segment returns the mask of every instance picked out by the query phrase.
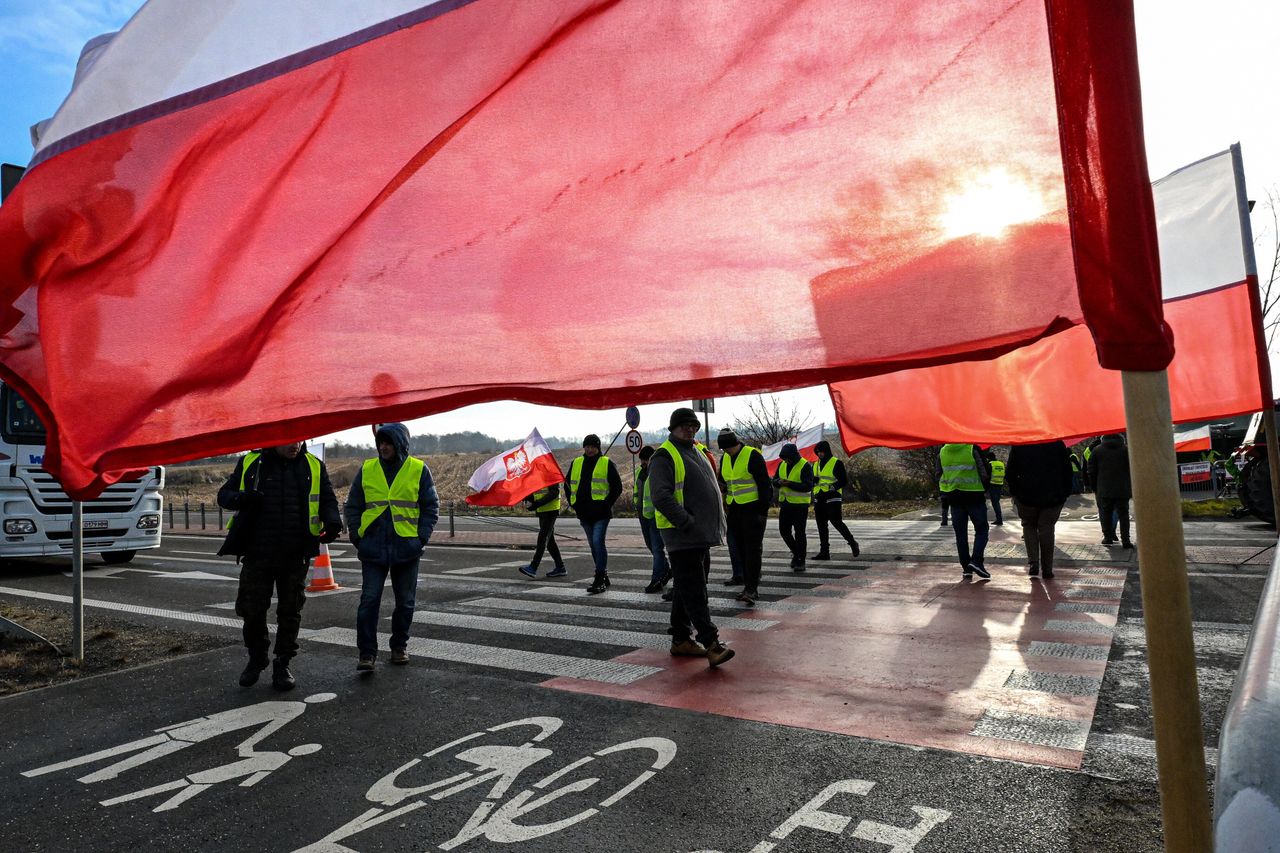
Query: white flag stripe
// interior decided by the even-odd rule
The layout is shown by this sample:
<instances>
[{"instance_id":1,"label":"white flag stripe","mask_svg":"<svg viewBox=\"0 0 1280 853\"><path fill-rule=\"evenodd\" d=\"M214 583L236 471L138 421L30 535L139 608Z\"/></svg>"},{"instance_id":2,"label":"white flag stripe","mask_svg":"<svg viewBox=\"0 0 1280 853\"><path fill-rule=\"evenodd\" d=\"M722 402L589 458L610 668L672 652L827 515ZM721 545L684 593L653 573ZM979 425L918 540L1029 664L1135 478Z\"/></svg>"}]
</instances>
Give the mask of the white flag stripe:
<instances>
[{"instance_id":1,"label":"white flag stripe","mask_svg":"<svg viewBox=\"0 0 1280 853\"><path fill-rule=\"evenodd\" d=\"M536 427L519 446L499 453L482 464L473 474L467 485L474 491L481 492L506 479L508 475L506 460L509 455L523 449L527 463L531 463L537 458L551 453L550 449Z\"/></svg>"},{"instance_id":2,"label":"white flag stripe","mask_svg":"<svg viewBox=\"0 0 1280 853\"><path fill-rule=\"evenodd\" d=\"M1197 429L1189 430L1175 433L1175 444L1198 439L1211 439L1211 434L1210 427L1206 426Z\"/></svg>"},{"instance_id":3,"label":"white flag stripe","mask_svg":"<svg viewBox=\"0 0 1280 853\"><path fill-rule=\"evenodd\" d=\"M794 443L798 450L813 446L823 439L823 426L819 425L805 430L795 437L787 439L762 448L762 453L766 461L778 459L782 448L785 444Z\"/></svg>"},{"instance_id":4,"label":"white flag stripe","mask_svg":"<svg viewBox=\"0 0 1280 853\"><path fill-rule=\"evenodd\" d=\"M1185 167L1153 183L1163 294L1165 301L1243 281L1246 273L1235 171L1231 151L1226 151Z\"/></svg>"},{"instance_id":5,"label":"white flag stripe","mask_svg":"<svg viewBox=\"0 0 1280 853\"><path fill-rule=\"evenodd\" d=\"M77 74L77 84L59 110L41 129L40 148L98 123L229 78L344 37L412 11L439 4L440 0L362 0L356 4L347 0L206 0L150 0L105 44L90 42Z\"/></svg>"}]
</instances>

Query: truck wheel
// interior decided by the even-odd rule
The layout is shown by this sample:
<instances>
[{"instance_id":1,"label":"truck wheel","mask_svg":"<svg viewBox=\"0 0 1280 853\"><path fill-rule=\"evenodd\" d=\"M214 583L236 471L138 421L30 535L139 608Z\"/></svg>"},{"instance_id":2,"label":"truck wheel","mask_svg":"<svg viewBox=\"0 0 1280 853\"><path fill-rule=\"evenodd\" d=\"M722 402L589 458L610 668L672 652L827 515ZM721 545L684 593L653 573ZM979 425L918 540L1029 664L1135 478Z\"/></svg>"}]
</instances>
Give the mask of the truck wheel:
<instances>
[{"instance_id":1,"label":"truck wheel","mask_svg":"<svg viewBox=\"0 0 1280 853\"><path fill-rule=\"evenodd\" d=\"M1257 518L1274 527L1276 523L1271 485L1270 469L1266 455L1251 460L1241 473L1241 491L1247 494L1247 501L1242 501Z\"/></svg>"},{"instance_id":2,"label":"truck wheel","mask_svg":"<svg viewBox=\"0 0 1280 853\"><path fill-rule=\"evenodd\" d=\"M123 550L119 551L102 552L100 556L106 564L120 564L129 563L137 554L137 550Z\"/></svg>"}]
</instances>

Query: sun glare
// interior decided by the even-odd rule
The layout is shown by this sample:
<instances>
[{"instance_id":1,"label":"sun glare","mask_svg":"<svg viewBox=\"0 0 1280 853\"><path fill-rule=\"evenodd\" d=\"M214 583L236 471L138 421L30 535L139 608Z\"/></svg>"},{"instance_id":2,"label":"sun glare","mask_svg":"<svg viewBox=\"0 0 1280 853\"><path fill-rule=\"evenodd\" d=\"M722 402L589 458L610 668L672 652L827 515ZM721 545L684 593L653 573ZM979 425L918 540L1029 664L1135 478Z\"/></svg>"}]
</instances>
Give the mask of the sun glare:
<instances>
[{"instance_id":1,"label":"sun glare","mask_svg":"<svg viewBox=\"0 0 1280 853\"><path fill-rule=\"evenodd\" d=\"M1035 219L1044 214L1044 202L1034 190L1001 168L988 172L973 180L959 192L947 197L945 210L939 219L946 238L976 235L999 237L1009 226Z\"/></svg>"}]
</instances>

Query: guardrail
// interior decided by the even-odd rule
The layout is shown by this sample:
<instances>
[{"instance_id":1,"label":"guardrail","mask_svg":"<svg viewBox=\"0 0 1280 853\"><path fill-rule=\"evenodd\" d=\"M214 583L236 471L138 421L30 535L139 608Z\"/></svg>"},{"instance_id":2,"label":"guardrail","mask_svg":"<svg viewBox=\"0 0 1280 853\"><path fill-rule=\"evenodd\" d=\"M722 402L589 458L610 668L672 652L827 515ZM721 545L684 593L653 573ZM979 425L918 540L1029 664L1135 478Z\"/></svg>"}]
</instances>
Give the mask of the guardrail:
<instances>
[{"instance_id":1,"label":"guardrail","mask_svg":"<svg viewBox=\"0 0 1280 853\"><path fill-rule=\"evenodd\" d=\"M1219 759L1216 773L1214 823L1215 848L1220 851L1258 851L1279 849L1280 833L1280 706L1280 571L1280 548L1278 548L1258 608L1254 625L1237 678L1219 739Z\"/></svg>"}]
</instances>

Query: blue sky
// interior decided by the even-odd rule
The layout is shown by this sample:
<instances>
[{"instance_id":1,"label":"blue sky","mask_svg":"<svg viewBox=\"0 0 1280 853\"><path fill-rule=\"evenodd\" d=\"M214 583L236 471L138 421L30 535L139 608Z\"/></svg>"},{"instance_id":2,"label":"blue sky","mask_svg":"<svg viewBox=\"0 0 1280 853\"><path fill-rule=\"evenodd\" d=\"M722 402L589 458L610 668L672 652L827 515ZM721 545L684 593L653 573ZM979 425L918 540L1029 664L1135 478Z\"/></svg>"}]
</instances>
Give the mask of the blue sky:
<instances>
[{"instance_id":1,"label":"blue sky","mask_svg":"<svg viewBox=\"0 0 1280 853\"><path fill-rule=\"evenodd\" d=\"M1250 195L1262 199L1268 186L1280 189L1280 110L1275 107L1280 84L1280 64L1275 51L1276 34L1280 32L1280 3L1272 0L1135 0L1150 175L1156 178L1238 141L1242 143ZM141 4L140 0L4 0L0 7L0 69L4 69L0 109L0 160L25 166L31 154L29 125L52 115L69 89L79 48L92 36L120 28ZM415 432L444 432L472 429L522 438L524 426L502 429L498 424L538 426L545 435L574 435L589 432L610 433L622 422L621 411L582 412L510 403L465 408L412 423ZM824 390L791 392L816 421L834 419ZM742 409L742 401L720 400L712 423L718 427ZM644 429L664 423L671 404L643 408ZM1267 269L1275 234L1262 234L1259 263ZM347 440L365 441L368 430L352 430L342 435ZM1264 220L1255 214L1255 232L1262 231ZM1273 375L1280 365L1273 355Z\"/></svg>"}]
</instances>

